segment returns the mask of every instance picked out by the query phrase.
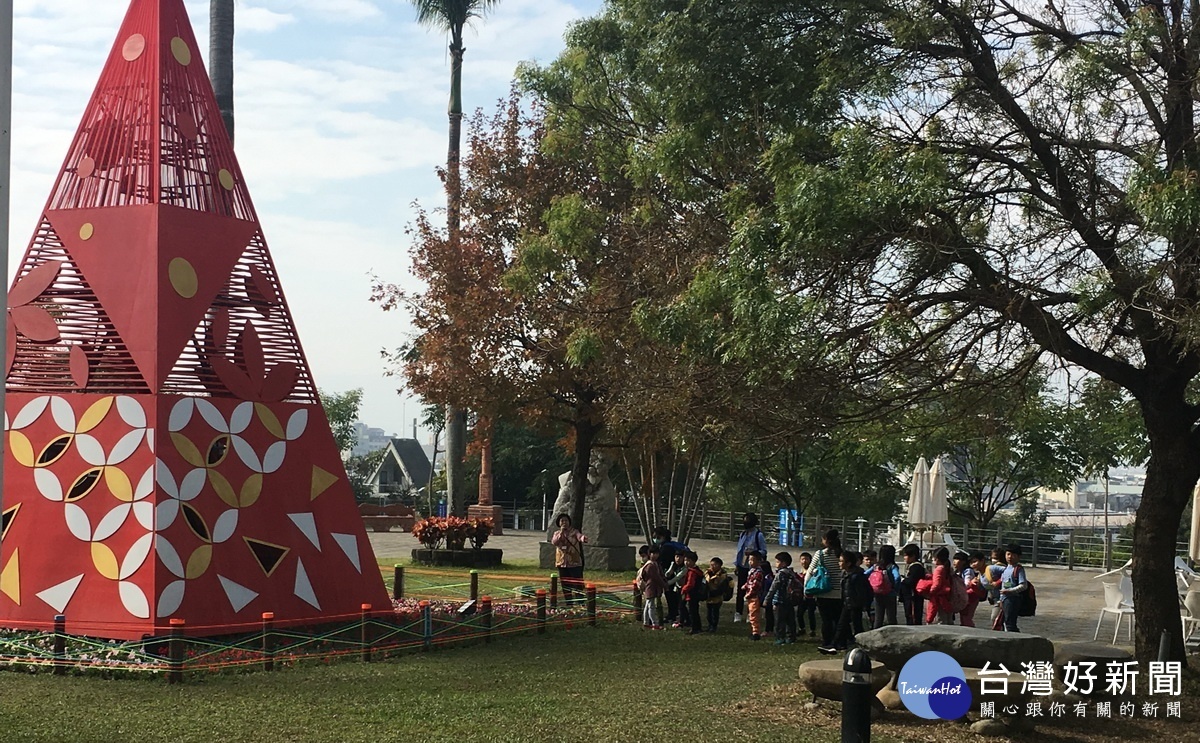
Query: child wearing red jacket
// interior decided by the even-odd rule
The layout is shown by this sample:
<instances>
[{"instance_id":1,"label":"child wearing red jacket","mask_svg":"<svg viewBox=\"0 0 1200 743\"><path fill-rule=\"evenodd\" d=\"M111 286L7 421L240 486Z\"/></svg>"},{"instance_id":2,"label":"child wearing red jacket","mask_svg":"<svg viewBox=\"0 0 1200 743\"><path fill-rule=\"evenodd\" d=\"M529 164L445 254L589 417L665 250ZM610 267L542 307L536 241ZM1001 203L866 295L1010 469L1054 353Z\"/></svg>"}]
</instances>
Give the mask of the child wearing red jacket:
<instances>
[{"instance_id":1,"label":"child wearing red jacket","mask_svg":"<svg viewBox=\"0 0 1200 743\"><path fill-rule=\"evenodd\" d=\"M686 577L681 590L682 600L686 601L690 622L690 628L689 635L696 635L701 633L701 619L699 610L700 604L700 588L705 582L704 573L695 565L699 555L689 550L685 555Z\"/></svg>"},{"instance_id":2,"label":"child wearing red jacket","mask_svg":"<svg viewBox=\"0 0 1200 743\"><path fill-rule=\"evenodd\" d=\"M950 562L949 548L943 547L934 552L934 568L931 577L924 578L918 583L917 592L928 599L925 619L927 624L953 625L954 621L954 614L951 610L951 580L961 580L954 572Z\"/></svg>"}]
</instances>

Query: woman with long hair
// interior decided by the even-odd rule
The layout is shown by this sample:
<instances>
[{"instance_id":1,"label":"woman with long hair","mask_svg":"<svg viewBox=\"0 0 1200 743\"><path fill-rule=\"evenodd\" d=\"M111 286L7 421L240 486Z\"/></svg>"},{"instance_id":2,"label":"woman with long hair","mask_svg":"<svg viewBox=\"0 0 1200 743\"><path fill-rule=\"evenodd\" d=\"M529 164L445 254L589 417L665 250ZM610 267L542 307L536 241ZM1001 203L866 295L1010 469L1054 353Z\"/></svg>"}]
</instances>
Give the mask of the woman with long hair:
<instances>
[{"instance_id":1,"label":"woman with long hair","mask_svg":"<svg viewBox=\"0 0 1200 743\"><path fill-rule=\"evenodd\" d=\"M583 576L584 564L583 545L587 543L587 538L580 530L573 528L570 516L564 513L559 515L556 519L557 530L551 538L551 542L556 548L556 556L555 565L562 583L564 601L568 603L583 600Z\"/></svg>"}]
</instances>

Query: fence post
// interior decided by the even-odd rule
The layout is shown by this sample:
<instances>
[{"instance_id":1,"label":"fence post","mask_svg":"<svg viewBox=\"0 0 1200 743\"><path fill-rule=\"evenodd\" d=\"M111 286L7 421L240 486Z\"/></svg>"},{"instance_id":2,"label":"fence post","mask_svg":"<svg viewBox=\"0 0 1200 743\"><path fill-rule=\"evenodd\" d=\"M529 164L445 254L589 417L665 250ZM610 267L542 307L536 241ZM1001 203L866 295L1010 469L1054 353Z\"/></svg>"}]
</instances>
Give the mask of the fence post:
<instances>
[{"instance_id":1,"label":"fence post","mask_svg":"<svg viewBox=\"0 0 1200 743\"><path fill-rule=\"evenodd\" d=\"M168 669L167 679L169 684L183 683L183 659L184 655L183 644L183 639L185 620L173 618L169 620L168 659Z\"/></svg>"},{"instance_id":2,"label":"fence post","mask_svg":"<svg viewBox=\"0 0 1200 743\"><path fill-rule=\"evenodd\" d=\"M362 603L361 608L360 633L361 655L363 662L371 662L372 658L371 632L368 623L368 614L373 606L368 603Z\"/></svg>"},{"instance_id":3,"label":"fence post","mask_svg":"<svg viewBox=\"0 0 1200 743\"><path fill-rule=\"evenodd\" d=\"M478 599L479 576L477 568L470 571L470 600L475 601Z\"/></svg>"},{"instance_id":4,"label":"fence post","mask_svg":"<svg viewBox=\"0 0 1200 743\"><path fill-rule=\"evenodd\" d=\"M546 595L547 593L545 589L537 589L536 594L537 630L537 634L545 634L546 628Z\"/></svg>"},{"instance_id":5,"label":"fence post","mask_svg":"<svg viewBox=\"0 0 1200 743\"><path fill-rule=\"evenodd\" d=\"M264 670L269 672L274 671L274 649L273 632L274 612L263 612L261 616L262 624L262 636L261 641L262 653L264 658L263 665Z\"/></svg>"},{"instance_id":6,"label":"fence post","mask_svg":"<svg viewBox=\"0 0 1200 743\"><path fill-rule=\"evenodd\" d=\"M970 543L969 539L970 537L969 524L964 522L963 527L963 543L962 548L965 550L970 551Z\"/></svg>"},{"instance_id":7,"label":"fence post","mask_svg":"<svg viewBox=\"0 0 1200 743\"><path fill-rule=\"evenodd\" d=\"M595 583L587 583L585 587L586 595L586 603L588 619L588 624L593 627L596 626L597 590Z\"/></svg>"},{"instance_id":8,"label":"fence post","mask_svg":"<svg viewBox=\"0 0 1200 743\"><path fill-rule=\"evenodd\" d=\"M394 575L393 598L400 601L404 596L404 567L400 565L394 565Z\"/></svg>"},{"instance_id":9,"label":"fence post","mask_svg":"<svg viewBox=\"0 0 1200 743\"><path fill-rule=\"evenodd\" d=\"M737 526L735 519L735 515L733 511L729 511L729 540L733 541L738 533Z\"/></svg>"},{"instance_id":10,"label":"fence post","mask_svg":"<svg viewBox=\"0 0 1200 743\"><path fill-rule=\"evenodd\" d=\"M550 587L549 600L551 609L557 609L558 601L559 577L557 573L551 573L550 578Z\"/></svg>"},{"instance_id":11,"label":"fence post","mask_svg":"<svg viewBox=\"0 0 1200 743\"><path fill-rule=\"evenodd\" d=\"M490 643L492 636L492 622L493 618L492 607L492 598L489 596L483 596L480 600L480 609L481 619L484 630L484 639L485 643Z\"/></svg>"},{"instance_id":12,"label":"fence post","mask_svg":"<svg viewBox=\"0 0 1200 743\"><path fill-rule=\"evenodd\" d=\"M1074 528L1070 528L1068 536L1068 570L1074 570L1075 552L1075 540L1076 532Z\"/></svg>"},{"instance_id":13,"label":"fence post","mask_svg":"<svg viewBox=\"0 0 1200 743\"><path fill-rule=\"evenodd\" d=\"M1037 556L1039 539L1038 540L1039 533L1037 527L1034 527L1033 531L1031 552L1032 554L1031 567L1037 568L1038 560Z\"/></svg>"},{"instance_id":14,"label":"fence post","mask_svg":"<svg viewBox=\"0 0 1200 743\"><path fill-rule=\"evenodd\" d=\"M432 628L432 616L430 604L428 600L422 600L419 605L422 613L423 637L423 647L427 652L432 646L433 633Z\"/></svg>"},{"instance_id":15,"label":"fence post","mask_svg":"<svg viewBox=\"0 0 1200 743\"><path fill-rule=\"evenodd\" d=\"M66 619L65 615L59 614L54 617L54 629L53 646L54 666L53 675L63 675L66 673L65 632L65 625Z\"/></svg>"}]
</instances>

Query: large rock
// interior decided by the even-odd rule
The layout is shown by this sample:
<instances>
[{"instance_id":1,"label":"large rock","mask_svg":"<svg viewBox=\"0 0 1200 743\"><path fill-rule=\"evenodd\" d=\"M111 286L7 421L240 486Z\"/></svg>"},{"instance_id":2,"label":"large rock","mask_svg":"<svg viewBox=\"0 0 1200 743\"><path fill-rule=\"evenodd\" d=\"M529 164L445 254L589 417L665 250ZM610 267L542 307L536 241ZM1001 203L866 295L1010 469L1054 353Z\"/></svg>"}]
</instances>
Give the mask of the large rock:
<instances>
[{"instance_id":1,"label":"large rock","mask_svg":"<svg viewBox=\"0 0 1200 743\"><path fill-rule=\"evenodd\" d=\"M801 684L817 698L841 701L843 696L843 661L839 659L807 661L799 667L799 677ZM872 661L871 668L871 690L874 695L887 686L891 678L891 674L880 662Z\"/></svg>"},{"instance_id":2,"label":"large rock","mask_svg":"<svg viewBox=\"0 0 1200 743\"><path fill-rule=\"evenodd\" d=\"M637 555L636 550L633 546L619 547L608 547L584 545L585 569L585 582L590 571L628 571L637 568ZM554 546L548 542L541 542L539 546L539 564L542 569L554 569L556 553Z\"/></svg>"},{"instance_id":3,"label":"large rock","mask_svg":"<svg viewBox=\"0 0 1200 743\"><path fill-rule=\"evenodd\" d=\"M988 673L980 675L980 668L963 668L965 681L972 695L971 711L979 712L981 702L994 702L994 709L998 712L1012 704L1024 711L1026 702L1032 698L1032 692L1025 687L1025 677L1020 673L1011 672L1007 674L993 672L993 668L988 668ZM987 686L987 694L983 694L985 682Z\"/></svg>"},{"instance_id":4,"label":"large rock","mask_svg":"<svg viewBox=\"0 0 1200 743\"><path fill-rule=\"evenodd\" d=\"M1021 669L1021 663L1036 661L1052 661L1054 657L1054 646L1047 638L1023 633L1008 633L976 628L945 625L923 625L919 626L889 626L858 634L855 640L873 659L881 662L890 669L899 671L908 660L919 653L927 651L943 652L955 659L961 666L981 668L988 662L993 669L1002 664L1010 671Z\"/></svg>"},{"instance_id":5,"label":"large rock","mask_svg":"<svg viewBox=\"0 0 1200 743\"><path fill-rule=\"evenodd\" d=\"M1133 660L1133 655L1125 649L1097 642L1074 642L1070 643L1060 643L1055 646L1054 661L1055 668L1059 668L1069 662L1094 662L1101 671L1111 661L1117 661L1121 662Z\"/></svg>"}]
</instances>

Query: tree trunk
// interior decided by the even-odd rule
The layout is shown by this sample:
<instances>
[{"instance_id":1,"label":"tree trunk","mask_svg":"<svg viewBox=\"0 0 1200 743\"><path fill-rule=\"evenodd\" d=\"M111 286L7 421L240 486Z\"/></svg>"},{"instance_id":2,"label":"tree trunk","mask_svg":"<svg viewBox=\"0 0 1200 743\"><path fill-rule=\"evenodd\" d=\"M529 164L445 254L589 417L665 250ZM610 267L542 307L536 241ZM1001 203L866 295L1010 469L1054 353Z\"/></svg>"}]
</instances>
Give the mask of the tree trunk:
<instances>
[{"instance_id":1,"label":"tree trunk","mask_svg":"<svg viewBox=\"0 0 1200 743\"><path fill-rule=\"evenodd\" d=\"M461 125L462 115L460 90L463 52L460 39L461 33L459 29L450 48L452 58L451 77L451 94L449 110L449 134L446 177L447 201L447 234L450 248L461 266L460 235L460 212L461 190L460 171ZM466 450L466 412L452 405L447 405L446 443L447 453L447 488L450 514L466 516L467 502L464 461Z\"/></svg>"},{"instance_id":2,"label":"tree trunk","mask_svg":"<svg viewBox=\"0 0 1200 743\"><path fill-rule=\"evenodd\" d=\"M570 514L573 526L581 528L583 521L591 454L601 426L593 422L587 414L578 416L574 425L575 437L575 448L571 474L571 509Z\"/></svg>"},{"instance_id":3,"label":"tree trunk","mask_svg":"<svg viewBox=\"0 0 1200 743\"><path fill-rule=\"evenodd\" d=\"M1157 659L1161 632L1167 631L1171 639L1169 660L1186 662L1174 564L1176 535L1184 511L1200 473L1200 456L1194 443L1189 423L1181 414L1183 405L1176 405L1174 410L1143 402L1142 406L1150 441L1151 452L1143 494L1134 524L1132 577L1136 623L1135 647L1137 659L1144 664Z\"/></svg>"},{"instance_id":4,"label":"tree trunk","mask_svg":"<svg viewBox=\"0 0 1200 743\"><path fill-rule=\"evenodd\" d=\"M234 78L233 60L235 19L234 0L210 0L210 38L209 73L219 110L231 143L234 139L234 98L233 94Z\"/></svg>"},{"instance_id":5,"label":"tree trunk","mask_svg":"<svg viewBox=\"0 0 1200 743\"><path fill-rule=\"evenodd\" d=\"M447 406L446 419L446 453L447 495L448 514L465 517L467 509L467 497L465 477L466 433L466 412L453 406Z\"/></svg>"}]
</instances>

